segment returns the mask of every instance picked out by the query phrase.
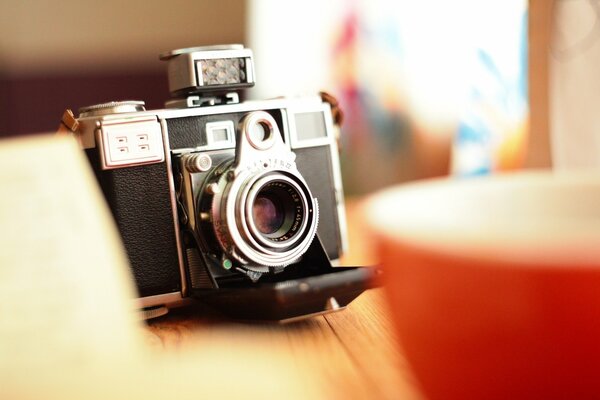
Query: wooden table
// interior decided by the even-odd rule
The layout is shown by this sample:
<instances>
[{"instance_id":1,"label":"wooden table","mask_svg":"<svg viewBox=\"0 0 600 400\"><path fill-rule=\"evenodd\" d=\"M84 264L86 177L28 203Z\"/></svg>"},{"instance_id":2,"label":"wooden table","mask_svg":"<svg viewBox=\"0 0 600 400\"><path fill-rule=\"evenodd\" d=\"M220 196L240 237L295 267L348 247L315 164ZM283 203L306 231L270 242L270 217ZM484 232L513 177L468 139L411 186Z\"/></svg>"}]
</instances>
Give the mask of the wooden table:
<instances>
[{"instance_id":1,"label":"wooden table","mask_svg":"<svg viewBox=\"0 0 600 400\"><path fill-rule=\"evenodd\" d=\"M344 310L298 322L284 325L273 323L243 323L209 320L196 310L185 309L172 311L170 315L150 322L147 331L148 341L163 352L184 351L187 346L197 345L200 340L202 346L223 346L223 342L251 347L256 344L255 354L252 350L249 357L260 358L266 351L290 360L289 364L296 379L300 380L302 385L317 387L323 398L351 398L414 399L422 398L394 336L390 316L383 289L369 289ZM359 201L349 201L347 207L351 251L343 260L344 265L368 265L374 263L373 248L364 231L363 203ZM237 357L224 347L223 361L235 363Z\"/></svg>"}]
</instances>

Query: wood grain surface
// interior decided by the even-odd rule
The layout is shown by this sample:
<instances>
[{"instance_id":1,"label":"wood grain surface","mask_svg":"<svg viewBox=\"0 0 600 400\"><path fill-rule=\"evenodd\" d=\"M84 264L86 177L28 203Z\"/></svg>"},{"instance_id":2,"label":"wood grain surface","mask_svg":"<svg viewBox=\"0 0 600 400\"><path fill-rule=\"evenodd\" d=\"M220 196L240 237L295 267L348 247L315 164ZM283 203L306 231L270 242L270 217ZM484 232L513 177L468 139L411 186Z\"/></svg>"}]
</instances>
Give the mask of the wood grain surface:
<instances>
[{"instance_id":1,"label":"wood grain surface","mask_svg":"<svg viewBox=\"0 0 600 400\"><path fill-rule=\"evenodd\" d=\"M289 372L304 386L314 388L310 393L320 393L323 398L378 399L417 399L422 398L395 338L383 288L368 290L342 311L289 324L233 322L208 318L201 308L175 310L165 317L149 322L146 336L149 343L160 352L183 352L196 346L206 346L223 349L222 356L214 362L235 364L241 362L251 366L254 358L259 361L265 354L274 354L288 361ZM363 232L364 222L363 202L349 201L347 205L351 250L343 260L344 265L371 265L374 260L372 244ZM236 348L254 349L244 353L245 360L240 360L236 353Z\"/></svg>"}]
</instances>

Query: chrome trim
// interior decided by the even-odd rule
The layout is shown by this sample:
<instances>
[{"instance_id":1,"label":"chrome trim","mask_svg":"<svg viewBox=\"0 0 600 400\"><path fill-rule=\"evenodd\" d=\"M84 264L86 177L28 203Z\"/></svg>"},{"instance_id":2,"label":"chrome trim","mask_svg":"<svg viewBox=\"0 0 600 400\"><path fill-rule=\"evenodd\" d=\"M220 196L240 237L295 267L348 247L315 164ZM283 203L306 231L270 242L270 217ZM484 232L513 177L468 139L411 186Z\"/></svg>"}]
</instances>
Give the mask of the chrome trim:
<instances>
[{"instance_id":1,"label":"chrome trim","mask_svg":"<svg viewBox=\"0 0 600 400\"><path fill-rule=\"evenodd\" d=\"M294 253L302 250L300 245L286 243L286 247L293 247L283 252L276 252L270 248L277 246L272 243L267 247L258 243L247 224L247 201L246 196L255 182L270 172L283 174L281 179L288 179L287 176L294 176L292 171L285 172L268 166L266 172L247 170L232 181L228 179L234 169L229 169L229 173L221 174L218 180L211 183L208 187L215 186L216 190L207 193L207 202L211 205L204 210L196 208L197 203L192 204L192 209L188 213L201 219L206 218L212 220L212 232L224 251L225 257L230 257L238 261L243 265L244 273L246 269L257 271L257 265L262 265L260 272L267 272L269 266L279 267L291 263L300 256ZM313 210L303 222L303 226L296 242L307 238L309 245L316 230L318 207L316 200L309 196L308 187L298 184L306 189L298 189L308 204L309 198L312 202L311 207L306 205L302 208ZM305 226L310 221L314 220L315 230L308 230ZM187 181L194 174L184 173L184 179ZM192 193L188 186L187 192ZM195 219L190 218L190 224ZM283 165L278 162L274 165ZM268 179L274 179L270 175ZM197 186L197 182L191 184ZM252 260L253 264L247 264ZM293 168L290 163L289 168Z\"/></svg>"},{"instance_id":2,"label":"chrome trim","mask_svg":"<svg viewBox=\"0 0 600 400\"><path fill-rule=\"evenodd\" d=\"M253 61L251 62L247 62L246 65L246 82L249 83L255 84L256 80L254 68L254 63Z\"/></svg>"},{"instance_id":3,"label":"chrome trim","mask_svg":"<svg viewBox=\"0 0 600 400\"><path fill-rule=\"evenodd\" d=\"M251 263L264 266L282 266L287 265L296 260L306 251L316 232L318 221L318 203L314 199L307 184L297 170L294 160L295 156L286 146L275 122L270 115L263 111L257 111L246 116L244 120L257 121L264 119L272 119L272 144L267 150L258 150L250 141L246 130L248 125L243 120L239 132L235 162L233 166L232 174L226 173L219 177L218 185L221 190L213 195L211 212L215 234L222 248L243 264ZM299 193L303 193L306 198L306 210L312 209L312 215L307 214L308 230L299 232L303 236L300 244L284 252L274 252L264 248L258 244L248 230L243 212L246 208L246 198L253 185L261 178L272 173L284 174L296 181L299 187ZM311 200L312 208L308 206Z\"/></svg>"},{"instance_id":4,"label":"chrome trim","mask_svg":"<svg viewBox=\"0 0 600 400\"><path fill-rule=\"evenodd\" d=\"M159 307L148 308L139 310L138 314L142 320L148 320L160 317L165 315L168 314L169 310L167 307L163 306L159 306Z\"/></svg>"},{"instance_id":5,"label":"chrome trim","mask_svg":"<svg viewBox=\"0 0 600 400\"><path fill-rule=\"evenodd\" d=\"M205 87L204 76L202 72L202 61L207 60L205 59L199 60L193 59L194 79L187 84L199 87Z\"/></svg>"},{"instance_id":6,"label":"chrome trim","mask_svg":"<svg viewBox=\"0 0 600 400\"><path fill-rule=\"evenodd\" d=\"M182 156L182 168L184 168L188 171L192 173L203 172L209 171L212 167L212 159L209 154L203 153L189 153Z\"/></svg>"},{"instance_id":7,"label":"chrome trim","mask_svg":"<svg viewBox=\"0 0 600 400\"><path fill-rule=\"evenodd\" d=\"M240 207L245 206L245 218L242 222L244 232L252 242L266 252L273 254L274 252L268 248L279 249L285 249L290 247L300 240L307 227L309 218L303 218L300 226L297 231L291 238L280 243L265 238L256 225L253 214L253 206L256 198L260 190L266 185L271 182L285 182L295 191L300 199L304 213L309 210L314 209L314 204L316 204L313 199L306 196L303 192L303 188L300 187L298 182L285 175L278 173L263 175L249 186L249 190L240 201ZM318 210L313 211L318 213Z\"/></svg>"},{"instance_id":8,"label":"chrome trim","mask_svg":"<svg viewBox=\"0 0 600 400\"><path fill-rule=\"evenodd\" d=\"M183 148L172 150L172 154L179 155L191 153L202 152L210 152L222 150L235 149L235 143L226 147L218 144L201 146L188 148Z\"/></svg>"},{"instance_id":9,"label":"chrome trim","mask_svg":"<svg viewBox=\"0 0 600 400\"><path fill-rule=\"evenodd\" d=\"M124 113L92 117L86 117L80 116L78 120L84 148L88 148L95 147L94 132L97 123L107 122L115 120L125 120L130 118L143 117L153 117L160 120L165 119L183 118L187 117L224 114L240 112L240 113L261 110L266 110L309 107L313 110L317 109L323 104L319 96L310 96L299 98L280 98L268 100L248 101L236 104L229 104L201 107L176 109L168 108L156 110L152 110L130 113Z\"/></svg>"},{"instance_id":10,"label":"chrome trim","mask_svg":"<svg viewBox=\"0 0 600 400\"><path fill-rule=\"evenodd\" d=\"M201 51L194 51L183 53L176 57L187 56L195 62L201 60L219 59L238 58L252 58L253 54L252 50L247 48L240 49L217 50ZM162 60L170 61L170 58Z\"/></svg>"},{"instance_id":11,"label":"chrome trim","mask_svg":"<svg viewBox=\"0 0 600 400\"><path fill-rule=\"evenodd\" d=\"M283 108L279 110L281 110L283 134L283 140L287 149L290 151L292 151L290 135L289 120L288 112L286 108Z\"/></svg>"},{"instance_id":12,"label":"chrome trim","mask_svg":"<svg viewBox=\"0 0 600 400\"><path fill-rule=\"evenodd\" d=\"M193 181L194 173L185 167L185 155L179 158L179 162L181 173L180 179L182 179L181 186L181 193L186 197L178 199L184 203L184 210L187 218L186 224L194 233L196 229L196 208L194 204ZM187 153L190 154L199 154L199 153ZM205 155L207 153L200 153Z\"/></svg>"},{"instance_id":13,"label":"chrome trim","mask_svg":"<svg viewBox=\"0 0 600 400\"><path fill-rule=\"evenodd\" d=\"M244 117L240 125L240 130L243 132L246 139L251 146L257 150L267 150L272 147L276 140L275 135L279 135L281 136L274 119L269 113L258 111ZM253 134L252 127L258 125L262 125L267 127L268 131L267 136L262 139L255 138Z\"/></svg>"},{"instance_id":14,"label":"chrome trim","mask_svg":"<svg viewBox=\"0 0 600 400\"><path fill-rule=\"evenodd\" d=\"M177 56L200 52L204 54L216 53L218 54L231 53L228 51L235 51L236 53L245 49L242 44L229 44L225 45L216 45L182 48L159 54L159 59L165 61ZM209 59L211 57L201 57L205 59ZM212 58L225 58L227 57L214 57Z\"/></svg>"},{"instance_id":15,"label":"chrome trim","mask_svg":"<svg viewBox=\"0 0 600 400\"><path fill-rule=\"evenodd\" d=\"M151 164L161 163L165 160L164 147L161 132L161 128L156 117L141 117L139 118L129 118L125 120L99 121L97 124L96 137L102 169L105 170ZM123 154L119 151L124 148Z\"/></svg>"},{"instance_id":16,"label":"chrome trim","mask_svg":"<svg viewBox=\"0 0 600 400\"><path fill-rule=\"evenodd\" d=\"M294 112L324 111L328 137L328 144L324 139L323 144L330 146L333 166L333 179L336 192L338 215L338 219L340 226L340 247L343 253L348 250L347 227L343 197L343 192L338 150L334 135L333 124L329 105L322 102L321 97L315 96L292 98L281 98L265 100L251 101L235 104L230 104L193 108L152 110L140 112L92 117L82 117L78 119L84 148L91 148L96 146L94 135L96 124L140 117L153 117L162 120L199 116L235 113L245 113L260 110L281 110L283 121L283 133L286 147L293 150L293 144L294 140L290 125L294 123L292 120ZM185 148L173 150L173 154L179 154L194 151L201 151L222 150L221 146L200 146L196 148Z\"/></svg>"},{"instance_id":17,"label":"chrome trim","mask_svg":"<svg viewBox=\"0 0 600 400\"><path fill-rule=\"evenodd\" d=\"M330 145L330 137L297 140L295 131L292 136L294 140L292 144L292 148L296 149L303 148L317 147L322 146L326 146ZM292 125L294 124L289 124Z\"/></svg>"},{"instance_id":18,"label":"chrome trim","mask_svg":"<svg viewBox=\"0 0 600 400\"><path fill-rule=\"evenodd\" d=\"M145 102L137 100L127 100L123 101L113 101L105 103L101 103L83 107L78 110L80 116L83 117L96 116L129 112L136 112L145 111Z\"/></svg>"},{"instance_id":19,"label":"chrome trim","mask_svg":"<svg viewBox=\"0 0 600 400\"><path fill-rule=\"evenodd\" d=\"M332 169L337 206L340 237L340 250L341 255L347 253L349 247L348 230L345 206L345 201L341 171L341 166L339 156L339 151L334 132L335 132L330 105L327 103L323 103L326 110L325 117L326 130L330 138L330 151L332 163Z\"/></svg>"},{"instance_id":20,"label":"chrome trim","mask_svg":"<svg viewBox=\"0 0 600 400\"><path fill-rule=\"evenodd\" d=\"M166 163L169 188L173 219L174 221L175 237L176 241L181 281L181 296L186 297L188 294L186 275L180 233L179 219L177 205L177 201L174 183L174 178L172 170L172 166L167 124L165 119L161 119L160 122L162 130L165 153L165 163Z\"/></svg>"},{"instance_id":21,"label":"chrome trim","mask_svg":"<svg viewBox=\"0 0 600 400\"><path fill-rule=\"evenodd\" d=\"M220 46L215 48L195 48L181 49L161 55L160 59L167 62L167 70L169 87L169 91L176 97L183 91L188 91L190 94L204 87L202 71L202 62L207 60L218 59L242 59L245 61L242 67L243 71L245 77L239 78L246 81L241 81L235 84L225 85L206 85L213 88L221 86L241 88L253 86L255 82L254 78L253 59L252 49Z\"/></svg>"},{"instance_id":22,"label":"chrome trim","mask_svg":"<svg viewBox=\"0 0 600 400\"><path fill-rule=\"evenodd\" d=\"M170 293L156 295L143 297L135 299L134 304L134 308L142 308L158 306L170 306L168 305L176 306L180 304L184 304L184 299L179 291Z\"/></svg>"},{"instance_id":23,"label":"chrome trim","mask_svg":"<svg viewBox=\"0 0 600 400\"><path fill-rule=\"evenodd\" d=\"M317 107L288 107L288 120L290 135L290 142L292 149L322 146L327 146L331 144L332 138L334 138L333 132L327 124L327 113L330 117L331 112L327 103L322 103ZM325 123L326 137L298 140L298 135L295 118L296 114L309 113L313 113L315 112L319 112L323 114Z\"/></svg>"}]
</instances>

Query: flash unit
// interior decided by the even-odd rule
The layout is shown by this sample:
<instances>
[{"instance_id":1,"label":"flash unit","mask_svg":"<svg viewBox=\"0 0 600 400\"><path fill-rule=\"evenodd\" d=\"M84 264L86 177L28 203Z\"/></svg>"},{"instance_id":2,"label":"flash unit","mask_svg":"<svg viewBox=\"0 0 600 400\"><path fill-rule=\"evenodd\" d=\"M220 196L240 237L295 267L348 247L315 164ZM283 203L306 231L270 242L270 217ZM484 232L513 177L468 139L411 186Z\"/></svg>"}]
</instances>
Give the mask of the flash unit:
<instances>
[{"instance_id":1,"label":"flash unit","mask_svg":"<svg viewBox=\"0 0 600 400\"><path fill-rule=\"evenodd\" d=\"M169 89L172 96L191 95L201 94L207 92L229 92L253 86L255 82L252 51L240 45L227 45L225 46L210 46L179 49L160 55L160 59L168 62L168 71Z\"/></svg>"}]
</instances>

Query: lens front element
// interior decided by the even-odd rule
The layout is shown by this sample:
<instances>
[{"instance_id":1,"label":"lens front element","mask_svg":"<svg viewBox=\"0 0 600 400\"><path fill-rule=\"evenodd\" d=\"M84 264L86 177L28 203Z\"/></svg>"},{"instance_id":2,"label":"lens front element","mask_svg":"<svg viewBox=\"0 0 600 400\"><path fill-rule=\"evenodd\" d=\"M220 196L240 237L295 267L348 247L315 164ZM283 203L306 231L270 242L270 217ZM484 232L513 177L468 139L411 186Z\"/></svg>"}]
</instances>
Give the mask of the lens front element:
<instances>
[{"instance_id":1,"label":"lens front element","mask_svg":"<svg viewBox=\"0 0 600 400\"><path fill-rule=\"evenodd\" d=\"M253 207L253 217L256 225L261 233L267 235L275 233L283 225L284 219L283 208L279 199L273 199L268 196L260 195L255 201Z\"/></svg>"},{"instance_id":2,"label":"lens front element","mask_svg":"<svg viewBox=\"0 0 600 400\"><path fill-rule=\"evenodd\" d=\"M289 239L295 235L301 225L305 212L302 196L293 185L288 182L280 180L273 180L263 185L258 191L256 196L253 201L253 207L252 220L250 224L252 230L259 235L274 242L281 242ZM253 224L256 229L252 229Z\"/></svg>"},{"instance_id":3,"label":"lens front element","mask_svg":"<svg viewBox=\"0 0 600 400\"><path fill-rule=\"evenodd\" d=\"M217 193L213 199L212 215L216 234L223 248L247 268L259 266L286 266L296 261L309 247L316 233L318 222L318 205L301 176L286 171L270 170L243 180L234 180L221 193Z\"/></svg>"}]
</instances>

